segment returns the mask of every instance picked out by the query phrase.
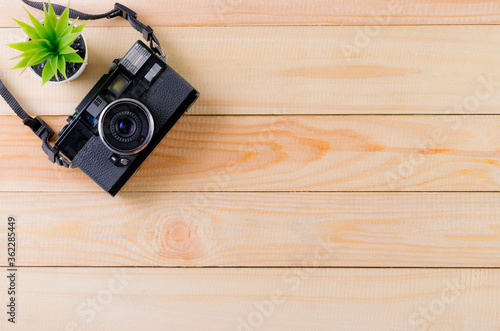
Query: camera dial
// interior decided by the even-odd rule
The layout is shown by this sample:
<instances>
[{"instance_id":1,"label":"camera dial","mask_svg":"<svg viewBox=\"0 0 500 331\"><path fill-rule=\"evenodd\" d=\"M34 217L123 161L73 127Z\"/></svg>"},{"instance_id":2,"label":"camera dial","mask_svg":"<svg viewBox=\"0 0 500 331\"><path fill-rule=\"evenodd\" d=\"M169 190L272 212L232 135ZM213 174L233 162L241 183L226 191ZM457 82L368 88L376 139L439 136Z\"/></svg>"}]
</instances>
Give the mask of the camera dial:
<instances>
[{"instance_id":1,"label":"camera dial","mask_svg":"<svg viewBox=\"0 0 500 331\"><path fill-rule=\"evenodd\" d=\"M104 109L99 117L98 129L100 137L106 147L115 153L122 155L132 155L138 153L148 145L152 138L154 130L154 122L151 113L145 105L133 99L124 98L116 100L111 103Z\"/></svg>"}]
</instances>

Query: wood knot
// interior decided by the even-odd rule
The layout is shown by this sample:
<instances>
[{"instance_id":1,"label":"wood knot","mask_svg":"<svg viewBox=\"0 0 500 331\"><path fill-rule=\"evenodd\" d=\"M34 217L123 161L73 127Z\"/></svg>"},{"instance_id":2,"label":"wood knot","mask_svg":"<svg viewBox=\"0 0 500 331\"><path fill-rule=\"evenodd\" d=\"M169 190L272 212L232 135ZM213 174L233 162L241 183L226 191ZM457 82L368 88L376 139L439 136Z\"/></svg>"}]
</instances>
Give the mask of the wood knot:
<instances>
[{"instance_id":1,"label":"wood knot","mask_svg":"<svg viewBox=\"0 0 500 331\"><path fill-rule=\"evenodd\" d=\"M191 225L181 220L178 220L173 222L166 225L165 230L164 238L167 246L174 250L180 251L184 251L190 247L192 242L196 235L194 230Z\"/></svg>"},{"instance_id":2,"label":"wood knot","mask_svg":"<svg viewBox=\"0 0 500 331\"><path fill-rule=\"evenodd\" d=\"M156 222L154 238L153 242L154 248L158 255L164 258L168 258L188 260L197 259L204 256L209 252L212 245L211 241L207 235L210 227L210 222L205 222L191 214L181 215L183 214L176 214L165 217L159 217Z\"/></svg>"}]
</instances>

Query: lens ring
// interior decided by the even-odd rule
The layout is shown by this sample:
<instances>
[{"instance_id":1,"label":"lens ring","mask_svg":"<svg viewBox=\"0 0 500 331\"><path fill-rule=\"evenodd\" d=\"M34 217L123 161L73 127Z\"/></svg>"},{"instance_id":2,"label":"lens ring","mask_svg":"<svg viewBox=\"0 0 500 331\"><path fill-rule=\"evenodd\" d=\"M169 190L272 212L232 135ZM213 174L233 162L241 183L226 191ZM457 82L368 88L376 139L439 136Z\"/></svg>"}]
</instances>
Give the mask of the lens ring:
<instances>
[{"instance_id":1,"label":"lens ring","mask_svg":"<svg viewBox=\"0 0 500 331\"><path fill-rule=\"evenodd\" d=\"M121 111L114 115L110 122L110 129L111 133L116 140L123 143L131 142L138 138L142 128L141 121L137 115L130 111ZM121 132L120 127L121 122L122 118L124 123L126 121L130 122L130 126L134 128L133 132L124 133L126 132Z\"/></svg>"},{"instance_id":2,"label":"lens ring","mask_svg":"<svg viewBox=\"0 0 500 331\"><path fill-rule=\"evenodd\" d=\"M138 153L144 149L151 141L154 133L154 120L148 108L143 104L135 99L123 98L114 101L107 105L99 116L98 129L101 140L108 149L120 155L133 155ZM122 117L121 114L126 114L130 119L134 118L134 121L137 126L133 134L129 137L120 137L116 129L117 121Z\"/></svg>"}]
</instances>

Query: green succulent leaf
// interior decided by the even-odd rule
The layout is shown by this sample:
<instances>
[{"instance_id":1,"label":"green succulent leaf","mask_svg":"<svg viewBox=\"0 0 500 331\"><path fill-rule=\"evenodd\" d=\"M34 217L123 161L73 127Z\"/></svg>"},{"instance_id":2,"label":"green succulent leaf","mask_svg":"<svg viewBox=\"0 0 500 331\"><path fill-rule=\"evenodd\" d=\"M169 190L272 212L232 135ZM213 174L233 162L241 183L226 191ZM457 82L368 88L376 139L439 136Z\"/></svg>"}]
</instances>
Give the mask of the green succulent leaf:
<instances>
[{"instance_id":1,"label":"green succulent leaf","mask_svg":"<svg viewBox=\"0 0 500 331\"><path fill-rule=\"evenodd\" d=\"M44 50L40 50L40 51L33 55L30 60L27 66L33 66L41 63L48 59L51 55L50 53Z\"/></svg>"},{"instance_id":2,"label":"green succulent leaf","mask_svg":"<svg viewBox=\"0 0 500 331\"><path fill-rule=\"evenodd\" d=\"M71 33L71 32L73 28L76 23L76 21L72 23L60 34L59 39L64 36L70 33Z\"/></svg>"},{"instance_id":3,"label":"green succulent leaf","mask_svg":"<svg viewBox=\"0 0 500 331\"><path fill-rule=\"evenodd\" d=\"M21 22L15 19L13 19L23 30L28 36L31 40L41 39L41 38L37 31L34 27L27 24L23 22Z\"/></svg>"},{"instance_id":4,"label":"green succulent leaf","mask_svg":"<svg viewBox=\"0 0 500 331\"><path fill-rule=\"evenodd\" d=\"M58 58L58 64L57 62L58 69L66 80L68 79L66 75L66 63L65 59L63 55L59 55Z\"/></svg>"},{"instance_id":5,"label":"green succulent leaf","mask_svg":"<svg viewBox=\"0 0 500 331\"><path fill-rule=\"evenodd\" d=\"M31 21L35 29L39 35L42 39L48 39L49 37L49 36L45 30L45 29L44 25L39 22L27 9L25 9L28 14Z\"/></svg>"},{"instance_id":6,"label":"green succulent leaf","mask_svg":"<svg viewBox=\"0 0 500 331\"><path fill-rule=\"evenodd\" d=\"M80 34L78 33L71 33L59 39L58 44L59 42L58 49L59 53L61 51L67 47L73 44L73 42L77 39Z\"/></svg>"},{"instance_id":7,"label":"green succulent leaf","mask_svg":"<svg viewBox=\"0 0 500 331\"><path fill-rule=\"evenodd\" d=\"M38 40L33 40L26 42L24 42L9 44L7 46L23 52L28 51L34 49L47 49L49 46L48 41L44 39L40 39Z\"/></svg>"},{"instance_id":8,"label":"green succulent leaf","mask_svg":"<svg viewBox=\"0 0 500 331\"><path fill-rule=\"evenodd\" d=\"M56 37L59 39L62 35L65 30L66 30L68 26L69 14L69 7L66 7L66 8L62 14L57 22L55 29L56 33Z\"/></svg>"},{"instance_id":9,"label":"green succulent leaf","mask_svg":"<svg viewBox=\"0 0 500 331\"><path fill-rule=\"evenodd\" d=\"M63 55L66 61L66 62L79 63L86 63L78 54L74 53L69 53L71 54L65 54Z\"/></svg>"},{"instance_id":10,"label":"green succulent leaf","mask_svg":"<svg viewBox=\"0 0 500 331\"><path fill-rule=\"evenodd\" d=\"M20 60L17 65L12 68L13 69L15 69L26 68L31 58L32 57L25 57Z\"/></svg>"},{"instance_id":11,"label":"green succulent leaf","mask_svg":"<svg viewBox=\"0 0 500 331\"><path fill-rule=\"evenodd\" d=\"M16 22L28 36L30 41L11 44L7 45L23 53L14 58L22 58L14 68L25 68L42 63L46 61L42 74L42 86L55 76L58 81L57 73L60 72L67 80L66 73L66 62L79 63L86 63L71 46L80 35L88 21L76 26L76 20L70 24L69 19L69 5L63 12L58 19L50 0L48 5L43 4L44 16L43 24L38 21L33 15L26 10L33 26L16 20Z\"/></svg>"},{"instance_id":12,"label":"green succulent leaf","mask_svg":"<svg viewBox=\"0 0 500 331\"><path fill-rule=\"evenodd\" d=\"M72 29L72 33L81 33L82 31L89 21L87 21L83 23L78 26L76 26L76 27Z\"/></svg>"},{"instance_id":13,"label":"green succulent leaf","mask_svg":"<svg viewBox=\"0 0 500 331\"><path fill-rule=\"evenodd\" d=\"M49 0L48 13L50 19L54 27L55 28L57 24L58 19L56 14L54 10L52 5L51 4L51 0Z\"/></svg>"},{"instance_id":14,"label":"green succulent leaf","mask_svg":"<svg viewBox=\"0 0 500 331\"><path fill-rule=\"evenodd\" d=\"M58 67L58 56L54 56L48 61L49 62L46 64L51 66L54 73L54 75L57 81L59 81L59 78L57 73Z\"/></svg>"},{"instance_id":15,"label":"green succulent leaf","mask_svg":"<svg viewBox=\"0 0 500 331\"><path fill-rule=\"evenodd\" d=\"M73 47L68 46L64 48L60 51L59 52L60 55L70 54L72 53L76 53L77 51L78 50L71 48Z\"/></svg>"},{"instance_id":16,"label":"green succulent leaf","mask_svg":"<svg viewBox=\"0 0 500 331\"><path fill-rule=\"evenodd\" d=\"M17 56L10 59L11 60L19 58L23 58L27 57L30 58L36 53L40 50L37 49L33 49L26 51Z\"/></svg>"},{"instance_id":17,"label":"green succulent leaf","mask_svg":"<svg viewBox=\"0 0 500 331\"><path fill-rule=\"evenodd\" d=\"M46 84L56 73L54 71L52 65L50 65L50 61L51 61L50 59L44 67L42 74L42 85Z\"/></svg>"},{"instance_id":18,"label":"green succulent leaf","mask_svg":"<svg viewBox=\"0 0 500 331\"><path fill-rule=\"evenodd\" d=\"M49 7L48 9L44 2L44 14L45 12L44 21L44 26L46 30L52 38L56 38L56 34L55 29L57 22L57 17L51 6L49 1Z\"/></svg>"}]
</instances>

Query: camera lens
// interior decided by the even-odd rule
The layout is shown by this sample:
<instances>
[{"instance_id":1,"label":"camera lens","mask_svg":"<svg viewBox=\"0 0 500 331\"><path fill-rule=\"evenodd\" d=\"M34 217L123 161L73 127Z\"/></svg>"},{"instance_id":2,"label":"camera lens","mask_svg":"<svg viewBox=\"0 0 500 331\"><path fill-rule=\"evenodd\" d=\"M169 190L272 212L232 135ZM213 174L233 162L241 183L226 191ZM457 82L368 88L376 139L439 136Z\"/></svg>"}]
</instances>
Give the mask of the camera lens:
<instances>
[{"instance_id":1,"label":"camera lens","mask_svg":"<svg viewBox=\"0 0 500 331\"><path fill-rule=\"evenodd\" d=\"M102 141L109 149L118 154L125 155L132 155L137 153L144 149L151 140L154 129L154 122L152 116L146 106L134 99L120 99L111 103L104 109L99 118L99 134Z\"/></svg>"},{"instance_id":2,"label":"camera lens","mask_svg":"<svg viewBox=\"0 0 500 331\"><path fill-rule=\"evenodd\" d=\"M117 121L116 128L116 132L122 136L124 137L128 137L134 134L136 130L136 125L134 121L131 118L127 117L123 117L118 120Z\"/></svg>"},{"instance_id":3,"label":"camera lens","mask_svg":"<svg viewBox=\"0 0 500 331\"><path fill-rule=\"evenodd\" d=\"M139 111L140 109L128 104L121 104L112 109L109 114L109 124L105 123L105 128L109 126L111 135L117 142L126 143L131 143L138 138L141 133L143 127L142 123L146 121L142 113Z\"/></svg>"}]
</instances>

